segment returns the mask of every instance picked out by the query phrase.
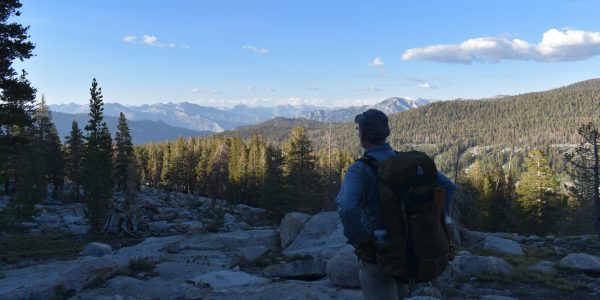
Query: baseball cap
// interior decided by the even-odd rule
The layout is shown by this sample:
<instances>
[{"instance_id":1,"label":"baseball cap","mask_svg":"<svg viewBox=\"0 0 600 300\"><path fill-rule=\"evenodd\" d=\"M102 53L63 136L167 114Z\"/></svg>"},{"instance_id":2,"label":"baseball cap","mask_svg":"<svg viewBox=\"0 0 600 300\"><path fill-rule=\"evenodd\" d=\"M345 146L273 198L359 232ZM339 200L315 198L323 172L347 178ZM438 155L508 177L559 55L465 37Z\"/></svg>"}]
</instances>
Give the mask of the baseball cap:
<instances>
[{"instance_id":1,"label":"baseball cap","mask_svg":"<svg viewBox=\"0 0 600 300\"><path fill-rule=\"evenodd\" d=\"M389 120L387 116L382 111L375 109L370 109L360 114L356 115L354 122L358 124L360 131L367 136L370 140L375 141L383 140L389 136L390 132L389 124Z\"/></svg>"}]
</instances>

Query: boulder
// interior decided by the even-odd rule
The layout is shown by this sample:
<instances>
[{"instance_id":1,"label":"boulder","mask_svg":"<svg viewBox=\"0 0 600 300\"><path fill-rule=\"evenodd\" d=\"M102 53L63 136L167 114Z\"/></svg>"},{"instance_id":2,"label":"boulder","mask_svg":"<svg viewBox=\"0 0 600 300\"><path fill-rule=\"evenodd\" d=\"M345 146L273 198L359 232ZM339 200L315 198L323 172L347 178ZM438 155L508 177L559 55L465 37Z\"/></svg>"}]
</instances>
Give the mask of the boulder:
<instances>
[{"instance_id":1,"label":"boulder","mask_svg":"<svg viewBox=\"0 0 600 300\"><path fill-rule=\"evenodd\" d=\"M557 271L556 270L553 263L549 261L541 261L535 265L529 266L527 269L531 271L543 273L554 273Z\"/></svg>"},{"instance_id":2,"label":"boulder","mask_svg":"<svg viewBox=\"0 0 600 300\"><path fill-rule=\"evenodd\" d=\"M249 264L253 262L265 254L270 250L266 247L261 245L262 246L251 246L240 248L238 251L238 259L240 263L241 264Z\"/></svg>"},{"instance_id":3,"label":"boulder","mask_svg":"<svg viewBox=\"0 0 600 300\"><path fill-rule=\"evenodd\" d=\"M241 286L251 286L267 284L271 280L239 271L221 270L219 271L215 271L195 276L188 281L199 287L209 287L218 292L223 292L230 288L233 288Z\"/></svg>"},{"instance_id":4,"label":"boulder","mask_svg":"<svg viewBox=\"0 0 600 300\"><path fill-rule=\"evenodd\" d=\"M522 249L519 243L508 239L499 238L491 236L487 236L485 240L483 247L483 249L499 254L504 254L520 256L524 256L525 254Z\"/></svg>"},{"instance_id":5,"label":"boulder","mask_svg":"<svg viewBox=\"0 0 600 300\"><path fill-rule=\"evenodd\" d=\"M481 297L482 300L519 300L516 298L504 296L494 295L486 295Z\"/></svg>"},{"instance_id":6,"label":"boulder","mask_svg":"<svg viewBox=\"0 0 600 300\"><path fill-rule=\"evenodd\" d=\"M231 223L225 224L225 229L228 231L248 230L252 229L251 228L247 223L244 222L235 222Z\"/></svg>"},{"instance_id":7,"label":"boulder","mask_svg":"<svg viewBox=\"0 0 600 300\"><path fill-rule=\"evenodd\" d=\"M18 269L7 270L3 271L5 278L1 280L0 287L0 299L51 299L56 296L56 287L61 286L63 291L73 291L77 292L82 290L89 286L111 277L127 264L126 260L112 256L98 257L86 257L78 260L68 261L60 261Z\"/></svg>"},{"instance_id":8,"label":"boulder","mask_svg":"<svg viewBox=\"0 0 600 300\"><path fill-rule=\"evenodd\" d=\"M328 259L339 249L347 245L340 219L337 212L321 212L310 218L305 224L303 229L294 240L282 253L288 257L305 257L309 256L318 259Z\"/></svg>"},{"instance_id":9,"label":"boulder","mask_svg":"<svg viewBox=\"0 0 600 300\"><path fill-rule=\"evenodd\" d=\"M326 269L327 276L336 286L357 288L360 287L359 274L360 265L354 252L354 247L348 245L338 250L327 262Z\"/></svg>"},{"instance_id":10,"label":"boulder","mask_svg":"<svg viewBox=\"0 0 600 300\"><path fill-rule=\"evenodd\" d=\"M564 257L560 262L560 266L586 272L600 272L600 257L591 255L584 253L572 253Z\"/></svg>"},{"instance_id":11,"label":"boulder","mask_svg":"<svg viewBox=\"0 0 600 300\"><path fill-rule=\"evenodd\" d=\"M513 267L504 260L500 258L491 256L482 256L470 255L468 256L457 256L451 263L457 275L470 277L470 276L482 274L499 274L508 275L513 273Z\"/></svg>"},{"instance_id":12,"label":"boulder","mask_svg":"<svg viewBox=\"0 0 600 300\"><path fill-rule=\"evenodd\" d=\"M281 222L279 230L280 239L282 248L287 247L297 236L303 228L305 223L310 217L310 215L304 213L296 212L290 212L285 215Z\"/></svg>"},{"instance_id":13,"label":"boulder","mask_svg":"<svg viewBox=\"0 0 600 300\"><path fill-rule=\"evenodd\" d=\"M268 277L293 278L300 279L317 279L326 276L326 261L322 260L308 259L309 260L294 261L287 263L273 265L266 268L262 271L263 276Z\"/></svg>"},{"instance_id":14,"label":"boulder","mask_svg":"<svg viewBox=\"0 0 600 300\"><path fill-rule=\"evenodd\" d=\"M416 296L412 297L404 298L407 300L440 300L440 298L428 296Z\"/></svg>"},{"instance_id":15,"label":"boulder","mask_svg":"<svg viewBox=\"0 0 600 300\"><path fill-rule=\"evenodd\" d=\"M107 255L111 255L113 252L111 246L103 243L96 242L92 242L87 245L84 248L80 254L82 256L90 256L101 257Z\"/></svg>"}]
</instances>

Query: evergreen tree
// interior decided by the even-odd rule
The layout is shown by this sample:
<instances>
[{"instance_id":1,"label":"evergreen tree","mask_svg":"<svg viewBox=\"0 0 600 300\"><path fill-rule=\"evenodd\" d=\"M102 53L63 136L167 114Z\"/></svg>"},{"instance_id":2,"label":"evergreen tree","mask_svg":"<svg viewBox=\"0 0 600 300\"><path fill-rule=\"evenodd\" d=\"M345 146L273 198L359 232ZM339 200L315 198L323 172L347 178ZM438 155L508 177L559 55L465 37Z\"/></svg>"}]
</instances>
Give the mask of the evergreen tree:
<instances>
[{"instance_id":1,"label":"evergreen tree","mask_svg":"<svg viewBox=\"0 0 600 300\"><path fill-rule=\"evenodd\" d=\"M41 153L31 145L34 133L32 128L35 111L35 90L26 78L27 73L23 70L19 74L13 67L13 61L29 59L33 54L34 44L28 40L27 28L15 22L8 22L12 17L20 15L19 9L23 5L17 0L7 0L0 2L0 68L0 178L3 182L4 193L11 197L11 205L20 210L19 215L26 217L33 213L33 205L40 201L46 190L43 184L43 170L39 169Z\"/></svg>"},{"instance_id":2,"label":"evergreen tree","mask_svg":"<svg viewBox=\"0 0 600 300\"><path fill-rule=\"evenodd\" d=\"M44 162L38 167L42 167L45 177L45 182L51 182L53 186L53 197L58 198L58 191L64 182L64 160L62 150L62 145L56 128L52 120L52 116L51 112L46 104L44 94L42 96L39 107L35 116L35 146L44 154L41 158Z\"/></svg>"},{"instance_id":3,"label":"evergreen tree","mask_svg":"<svg viewBox=\"0 0 600 300\"><path fill-rule=\"evenodd\" d=\"M600 133L593 123L590 122L581 126L578 130L578 132L582 139L580 144L573 153L568 153L564 155L568 162L576 168L576 173L581 177L581 183L577 190L581 193L579 197L583 196L581 206L587 208L585 197L586 186L591 191L587 194L591 196L591 201L594 207L593 214L594 226L596 230L596 234L600 236L600 155L599 151L600 143Z\"/></svg>"},{"instance_id":4,"label":"evergreen tree","mask_svg":"<svg viewBox=\"0 0 600 300\"><path fill-rule=\"evenodd\" d=\"M260 190L260 197L258 202L259 206L273 212L278 216L283 217L283 214L289 211L291 209L282 200L284 196L284 180L282 174L282 170L283 158L280 150L275 148L272 146L266 146L265 153L265 158L267 162L265 172L264 182Z\"/></svg>"},{"instance_id":5,"label":"evergreen tree","mask_svg":"<svg viewBox=\"0 0 600 300\"><path fill-rule=\"evenodd\" d=\"M317 159L315 155L310 141L307 136L306 131L303 127L296 127L292 131L288 139L285 141L283 149L283 175L285 182L285 192L283 196L284 201L281 205L285 208L308 212L315 212L321 210L322 202L324 197L323 188L320 175L317 168Z\"/></svg>"},{"instance_id":6,"label":"evergreen tree","mask_svg":"<svg viewBox=\"0 0 600 300\"><path fill-rule=\"evenodd\" d=\"M534 149L529 151L525 161L526 167L526 171L522 174L517 186L516 192L518 196L518 200L522 209L522 217L519 224L522 231L538 234L543 234L551 232L556 232L559 228L561 197L559 189L559 183L555 177L555 173L550 169L547 157L540 149Z\"/></svg>"},{"instance_id":7,"label":"evergreen tree","mask_svg":"<svg viewBox=\"0 0 600 300\"><path fill-rule=\"evenodd\" d=\"M65 137L66 145L65 153L66 159L66 168L67 178L71 181L74 186L71 192L73 199L77 202L80 198L80 188L82 180L82 158L84 146L83 141L83 134L79 127L77 122L73 119L70 135Z\"/></svg>"},{"instance_id":8,"label":"evergreen tree","mask_svg":"<svg viewBox=\"0 0 600 300\"><path fill-rule=\"evenodd\" d=\"M82 172L83 176L84 195L88 206L88 212L94 228L99 229L109 206L109 200L112 194L113 185L112 172L112 140L107 126L103 119L103 98L99 87L95 78L93 78L91 90L89 121L85 128L86 132L85 139L84 155Z\"/></svg>"},{"instance_id":9,"label":"evergreen tree","mask_svg":"<svg viewBox=\"0 0 600 300\"><path fill-rule=\"evenodd\" d=\"M128 178L133 173L129 170L133 168L134 155L132 140L125 116L121 111L119 118L117 129L115 136L115 158L114 162L115 168L115 178L117 190L122 191L127 190L127 183L138 182L137 178Z\"/></svg>"}]
</instances>

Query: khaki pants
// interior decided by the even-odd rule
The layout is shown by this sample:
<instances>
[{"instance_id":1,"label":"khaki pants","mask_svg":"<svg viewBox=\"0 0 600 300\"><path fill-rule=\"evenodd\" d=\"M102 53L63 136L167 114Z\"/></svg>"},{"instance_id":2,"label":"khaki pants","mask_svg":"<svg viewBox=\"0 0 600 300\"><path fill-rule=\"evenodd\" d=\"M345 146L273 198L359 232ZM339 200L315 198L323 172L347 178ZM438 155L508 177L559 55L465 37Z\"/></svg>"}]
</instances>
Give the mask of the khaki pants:
<instances>
[{"instance_id":1,"label":"khaki pants","mask_svg":"<svg viewBox=\"0 0 600 300\"><path fill-rule=\"evenodd\" d=\"M363 297L366 300L396 300L403 299L408 295L409 291L407 284L398 283L395 279L385 276L376 265L360 260L360 267L359 276Z\"/></svg>"}]
</instances>

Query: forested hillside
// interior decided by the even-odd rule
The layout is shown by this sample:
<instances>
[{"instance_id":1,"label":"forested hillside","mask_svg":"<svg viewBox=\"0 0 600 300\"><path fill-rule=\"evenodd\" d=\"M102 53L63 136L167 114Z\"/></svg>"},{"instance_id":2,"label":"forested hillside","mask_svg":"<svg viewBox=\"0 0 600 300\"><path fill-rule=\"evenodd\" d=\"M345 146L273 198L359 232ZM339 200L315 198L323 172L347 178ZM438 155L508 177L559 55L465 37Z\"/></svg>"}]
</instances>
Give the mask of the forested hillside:
<instances>
[{"instance_id":1,"label":"forested hillside","mask_svg":"<svg viewBox=\"0 0 600 300\"><path fill-rule=\"evenodd\" d=\"M498 99L482 100L461 100L437 102L390 116L392 131L390 142L395 148L407 144L425 144L448 145L457 143L473 145L488 145L507 144L539 146L552 144L579 143L577 128L582 124L600 118L600 79L592 79L549 91L530 93ZM299 125L306 126L310 136L319 148L325 145L329 128L332 128L334 145L357 154L358 149L355 125L351 123L330 125L323 123L277 119L256 126L252 126L225 133L225 135L247 137L257 134L275 142L281 141L292 128Z\"/></svg>"}]
</instances>

